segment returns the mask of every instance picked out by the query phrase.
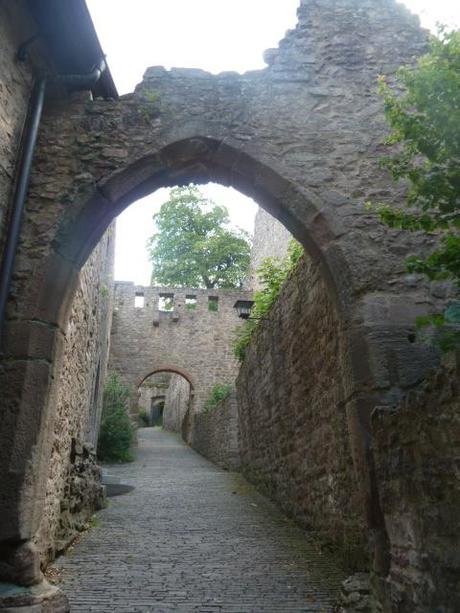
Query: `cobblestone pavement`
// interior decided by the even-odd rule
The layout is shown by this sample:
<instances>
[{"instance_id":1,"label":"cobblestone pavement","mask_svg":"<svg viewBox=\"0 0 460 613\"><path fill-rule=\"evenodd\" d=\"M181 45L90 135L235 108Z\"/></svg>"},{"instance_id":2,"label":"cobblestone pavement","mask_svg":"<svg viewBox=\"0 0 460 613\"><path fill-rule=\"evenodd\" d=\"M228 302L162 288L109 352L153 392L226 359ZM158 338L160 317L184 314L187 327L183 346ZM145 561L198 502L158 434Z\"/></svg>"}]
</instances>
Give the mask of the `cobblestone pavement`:
<instances>
[{"instance_id":1,"label":"cobblestone pavement","mask_svg":"<svg viewBox=\"0 0 460 613\"><path fill-rule=\"evenodd\" d=\"M109 467L110 474L135 487L130 493L111 499L108 508L98 514L99 522L74 548L55 563L62 573L62 588L69 597L72 613L196 612L217 613L333 611L341 576L332 563L307 541L304 533L277 511L274 505L254 491L240 475L223 471L190 449L175 435L151 428L139 430L139 450L136 463Z\"/></svg>"}]
</instances>

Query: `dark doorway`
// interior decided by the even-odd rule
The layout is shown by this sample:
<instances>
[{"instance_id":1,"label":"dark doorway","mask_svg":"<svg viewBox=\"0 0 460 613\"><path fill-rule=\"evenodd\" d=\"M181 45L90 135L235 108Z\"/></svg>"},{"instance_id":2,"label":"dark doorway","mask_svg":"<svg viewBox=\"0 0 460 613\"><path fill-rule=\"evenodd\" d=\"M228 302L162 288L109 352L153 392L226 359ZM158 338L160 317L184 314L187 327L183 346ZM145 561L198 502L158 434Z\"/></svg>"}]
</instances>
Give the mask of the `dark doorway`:
<instances>
[{"instance_id":1,"label":"dark doorway","mask_svg":"<svg viewBox=\"0 0 460 613\"><path fill-rule=\"evenodd\" d=\"M164 400L160 400L152 398L151 405L151 422L152 426L163 426L163 422Z\"/></svg>"}]
</instances>

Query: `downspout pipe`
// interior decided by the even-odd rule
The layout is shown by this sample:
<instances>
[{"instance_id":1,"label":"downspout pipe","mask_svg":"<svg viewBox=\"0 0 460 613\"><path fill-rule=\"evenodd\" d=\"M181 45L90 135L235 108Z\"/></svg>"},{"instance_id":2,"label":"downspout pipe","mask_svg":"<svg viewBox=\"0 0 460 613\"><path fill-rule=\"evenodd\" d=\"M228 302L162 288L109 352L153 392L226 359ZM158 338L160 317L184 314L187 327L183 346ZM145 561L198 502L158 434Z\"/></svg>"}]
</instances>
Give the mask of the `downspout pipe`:
<instances>
[{"instance_id":1,"label":"downspout pipe","mask_svg":"<svg viewBox=\"0 0 460 613\"><path fill-rule=\"evenodd\" d=\"M47 83L54 83L68 86L72 91L89 89L97 83L106 67L105 60L103 59L89 74L71 74L39 77L35 82L29 107L28 120L26 124L17 171L17 180L11 207L11 213L0 271L0 327L1 343L3 347L6 309L11 283L15 257L18 246L26 197L31 175L32 165L45 98Z\"/></svg>"}]
</instances>

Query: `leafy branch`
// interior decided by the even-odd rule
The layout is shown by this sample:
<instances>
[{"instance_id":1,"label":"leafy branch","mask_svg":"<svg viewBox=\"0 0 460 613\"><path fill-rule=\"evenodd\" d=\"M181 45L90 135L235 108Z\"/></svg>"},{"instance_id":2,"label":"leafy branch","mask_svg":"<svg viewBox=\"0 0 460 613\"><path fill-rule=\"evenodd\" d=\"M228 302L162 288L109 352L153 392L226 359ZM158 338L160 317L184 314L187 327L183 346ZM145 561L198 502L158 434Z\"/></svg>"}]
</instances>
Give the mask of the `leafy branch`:
<instances>
[{"instance_id":1,"label":"leafy branch","mask_svg":"<svg viewBox=\"0 0 460 613\"><path fill-rule=\"evenodd\" d=\"M407 271L421 273L433 280L452 280L456 289L460 290L460 37L460 31L448 31L441 26L437 37L432 38L430 52L420 58L415 66L401 68L398 72L396 87L391 87L384 76L379 78L379 93L383 97L385 114L392 131L384 143L394 149L392 155L382 161L382 166L388 169L394 181L405 181L408 187L406 198L406 209L383 205L373 205L367 202L367 207L377 212L382 222L391 227L413 232L420 231L437 236L439 240L434 250L426 256L412 256L406 260ZM429 325L442 329L440 344L443 349L451 348L460 342L460 333L451 327L460 325L460 309L455 302L445 312L418 319L418 326Z\"/></svg>"}]
</instances>

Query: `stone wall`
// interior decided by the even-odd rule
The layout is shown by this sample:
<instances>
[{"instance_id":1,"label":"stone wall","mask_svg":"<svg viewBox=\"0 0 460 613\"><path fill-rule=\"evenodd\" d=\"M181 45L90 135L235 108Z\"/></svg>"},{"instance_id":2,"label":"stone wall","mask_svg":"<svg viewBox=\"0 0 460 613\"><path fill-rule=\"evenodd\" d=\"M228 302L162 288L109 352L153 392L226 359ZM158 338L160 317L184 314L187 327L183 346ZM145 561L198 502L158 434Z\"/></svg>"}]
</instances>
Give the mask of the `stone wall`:
<instances>
[{"instance_id":1,"label":"stone wall","mask_svg":"<svg viewBox=\"0 0 460 613\"><path fill-rule=\"evenodd\" d=\"M100 478L100 470L95 461L95 450L102 406L102 396L108 357L113 291L113 279L112 275L114 242L113 232L110 228L81 271L78 289L75 295L65 333L64 350L57 380L56 415L53 428L48 434L52 451L49 461L44 510L41 518L40 527L35 539L44 565L67 546L95 511L100 508L104 498Z\"/></svg>"},{"instance_id":2,"label":"stone wall","mask_svg":"<svg viewBox=\"0 0 460 613\"><path fill-rule=\"evenodd\" d=\"M239 442L238 407L235 393L234 392L210 411L192 416L190 443L192 447L202 455L223 468L230 470L239 470L241 466Z\"/></svg>"},{"instance_id":3,"label":"stone wall","mask_svg":"<svg viewBox=\"0 0 460 613\"><path fill-rule=\"evenodd\" d=\"M384 407L375 411L373 418L377 473L384 516L391 545L391 564L387 582L391 601L386 608L403 613L441 611L447 613L454 613L460 610L460 551L459 546L460 516L460 368L454 356L446 356L445 365L408 393L405 401L391 411Z\"/></svg>"},{"instance_id":4,"label":"stone wall","mask_svg":"<svg viewBox=\"0 0 460 613\"><path fill-rule=\"evenodd\" d=\"M302 259L282 290L266 321L262 321L249 346L237 380L240 425L242 470L246 476L279 503L282 508L302 525L313 530L338 548L351 566L366 558L365 508L353 466L346 412L347 399L344 394L344 382L348 367L341 326L329 294L317 268L310 259Z\"/></svg>"},{"instance_id":5,"label":"stone wall","mask_svg":"<svg viewBox=\"0 0 460 613\"><path fill-rule=\"evenodd\" d=\"M290 240L293 238L289 231L277 220L263 209L259 207L256 216L255 221L253 242L252 246L249 277L246 283L247 289L258 290L262 288L257 276L256 272L265 258L271 257L283 259L286 255Z\"/></svg>"},{"instance_id":6,"label":"stone wall","mask_svg":"<svg viewBox=\"0 0 460 613\"><path fill-rule=\"evenodd\" d=\"M176 432L181 432L183 421L191 402L191 392L190 383L183 377L176 374L172 374L169 386L166 392L163 417L163 427L168 430Z\"/></svg>"},{"instance_id":7,"label":"stone wall","mask_svg":"<svg viewBox=\"0 0 460 613\"><path fill-rule=\"evenodd\" d=\"M32 28L27 15L27 11L22 10L24 2L19 0L14 3L0 2L0 256L4 242L4 232L8 209L12 194L12 187L22 128L25 121L32 80L29 67L17 61L16 56L19 45L31 35Z\"/></svg>"},{"instance_id":8,"label":"stone wall","mask_svg":"<svg viewBox=\"0 0 460 613\"><path fill-rule=\"evenodd\" d=\"M116 282L115 290L113 322L111 333L110 369L119 372L123 380L133 391L134 396L144 379L156 372L174 372L185 377L193 387L193 409L200 411L214 384L221 383L233 383L238 371L238 364L233 354L232 344L235 328L242 323L233 307L236 299L250 297L251 293L234 290L208 290L189 288L165 288L136 286L132 283ZM160 297L174 295L174 309L170 311L160 310ZM195 308L191 310L188 296L194 296L196 300ZM143 306L135 306L136 296L143 299ZM210 310L210 305L217 304L217 310ZM133 404L134 411L138 402L135 397Z\"/></svg>"}]
</instances>

